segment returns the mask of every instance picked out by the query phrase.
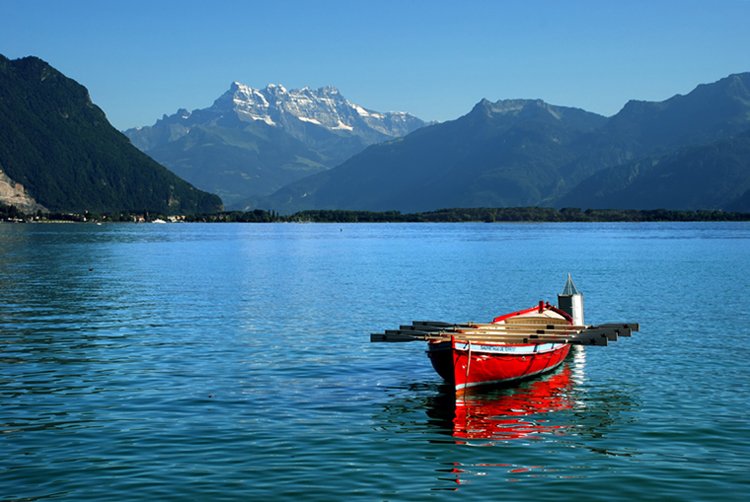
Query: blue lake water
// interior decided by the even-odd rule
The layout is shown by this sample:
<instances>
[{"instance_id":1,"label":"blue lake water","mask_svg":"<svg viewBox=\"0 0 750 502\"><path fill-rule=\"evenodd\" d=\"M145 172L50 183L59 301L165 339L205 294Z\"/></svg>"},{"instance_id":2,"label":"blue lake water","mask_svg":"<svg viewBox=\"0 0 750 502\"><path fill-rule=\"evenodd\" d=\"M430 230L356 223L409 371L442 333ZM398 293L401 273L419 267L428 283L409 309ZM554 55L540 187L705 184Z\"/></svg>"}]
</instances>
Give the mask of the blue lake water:
<instances>
[{"instance_id":1,"label":"blue lake water","mask_svg":"<svg viewBox=\"0 0 750 502\"><path fill-rule=\"evenodd\" d=\"M411 500L434 499L547 500L570 499L744 499L750 489L750 307L750 223L628 224L355 224L0 225L0 500L245 500L263 498ZM555 301L569 272L585 296L586 322L634 321L642 331L608 346L575 350L556 373L520 385L472 395L458 409L431 368L422 343L370 344L369 334L416 320L481 321L546 300Z\"/></svg>"}]
</instances>

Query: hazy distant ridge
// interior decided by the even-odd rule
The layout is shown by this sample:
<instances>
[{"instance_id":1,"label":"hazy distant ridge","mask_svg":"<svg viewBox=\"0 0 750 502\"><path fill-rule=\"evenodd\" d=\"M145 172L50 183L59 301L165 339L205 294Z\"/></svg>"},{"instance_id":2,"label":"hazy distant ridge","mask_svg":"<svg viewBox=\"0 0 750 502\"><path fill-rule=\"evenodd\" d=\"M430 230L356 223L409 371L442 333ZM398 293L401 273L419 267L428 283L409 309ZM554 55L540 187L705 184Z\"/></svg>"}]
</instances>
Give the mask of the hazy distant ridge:
<instances>
[{"instance_id":1,"label":"hazy distant ridge","mask_svg":"<svg viewBox=\"0 0 750 502\"><path fill-rule=\"evenodd\" d=\"M700 85L691 93L659 102L630 101L615 116L607 118L580 110L551 105L539 100L503 100L493 103L483 99L466 115L455 120L423 128L399 140L372 146L334 169L293 183L260 202L263 206L289 212L307 209L334 209L424 211L447 207L504 207L545 205L607 208L728 209L746 211L750 181L750 162L745 131L750 131L750 73L732 75L713 84Z\"/></svg>"}]
</instances>

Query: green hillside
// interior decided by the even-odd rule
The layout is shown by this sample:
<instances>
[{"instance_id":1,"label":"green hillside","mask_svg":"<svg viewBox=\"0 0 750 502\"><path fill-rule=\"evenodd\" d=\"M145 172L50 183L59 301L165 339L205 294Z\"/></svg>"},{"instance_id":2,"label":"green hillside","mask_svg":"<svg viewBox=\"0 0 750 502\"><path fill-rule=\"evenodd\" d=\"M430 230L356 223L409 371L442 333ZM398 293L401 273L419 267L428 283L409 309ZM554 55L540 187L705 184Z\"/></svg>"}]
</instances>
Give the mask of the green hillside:
<instances>
[{"instance_id":1,"label":"green hillside","mask_svg":"<svg viewBox=\"0 0 750 502\"><path fill-rule=\"evenodd\" d=\"M111 126L102 110L92 103L86 89L36 57L10 60L0 55L0 169L14 181L23 184L36 201L52 211L87 211L103 212L126 211L153 211L164 213L209 212L221 209L222 203L218 196L198 190L135 148L126 137Z\"/></svg>"}]
</instances>

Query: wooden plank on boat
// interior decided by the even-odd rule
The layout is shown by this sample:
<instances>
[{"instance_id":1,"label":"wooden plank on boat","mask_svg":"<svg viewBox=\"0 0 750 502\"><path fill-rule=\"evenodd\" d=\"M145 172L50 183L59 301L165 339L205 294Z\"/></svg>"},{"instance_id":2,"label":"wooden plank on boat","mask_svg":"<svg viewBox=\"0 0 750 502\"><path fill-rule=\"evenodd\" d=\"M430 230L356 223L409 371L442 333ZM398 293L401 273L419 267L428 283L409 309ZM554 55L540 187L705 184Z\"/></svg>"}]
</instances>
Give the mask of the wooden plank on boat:
<instances>
[{"instance_id":1,"label":"wooden plank on boat","mask_svg":"<svg viewBox=\"0 0 750 502\"><path fill-rule=\"evenodd\" d=\"M620 336L631 336L633 331L639 331L640 328L638 323L604 323L595 327L606 329L613 329L617 330Z\"/></svg>"},{"instance_id":2,"label":"wooden plank on boat","mask_svg":"<svg viewBox=\"0 0 750 502\"><path fill-rule=\"evenodd\" d=\"M604 332L590 332L582 334L574 334L569 336L555 335L533 334L493 335L464 333L460 334L425 334L412 331L388 330L386 332L371 334L371 342L387 342L432 341L450 341L452 335L459 341L469 341L479 343L535 344L550 343L560 343L586 345L607 345L609 338Z\"/></svg>"},{"instance_id":3,"label":"wooden plank on boat","mask_svg":"<svg viewBox=\"0 0 750 502\"><path fill-rule=\"evenodd\" d=\"M403 325L400 329L416 329L428 331L452 331L475 330L477 329L491 331L516 332L534 332L538 330L565 332L576 332L587 328L590 326L583 326L560 324L519 324L521 323L511 324L477 323L454 324L444 323L431 325L418 321L414 321L412 325Z\"/></svg>"},{"instance_id":4,"label":"wooden plank on boat","mask_svg":"<svg viewBox=\"0 0 750 502\"><path fill-rule=\"evenodd\" d=\"M550 334L571 335L583 331L580 329L539 329L529 328L507 329L498 329L481 327L479 328L467 328L456 331L460 333L472 332L492 334L507 334L511 335L516 334Z\"/></svg>"},{"instance_id":5,"label":"wooden plank on boat","mask_svg":"<svg viewBox=\"0 0 750 502\"><path fill-rule=\"evenodd\" d=\"M391 336L407 336L412 337L416 340L427 340L435 334L427 332L414 330L385 330L384 334Z\"/></svg>"},{"instance_id":6,"label":"wooden plank on boat","mask_svg":"<svg viewBox=\"0 0 750 502\"><path fill-rule=\"evenodd\" d=\"M439 321L413 321L413 325L433 326L437 328L447 328L452 327L457 325L453 323Z\"/></svg>"},{"instance_id":7,"label":"wooden plank on boat","mask_svg":"<svg viewBox=\"0 0 750 502\"><path fill-rule=\"evenodd\" d=\"M482 328L478 328L476 329L463 329L452 332L458 336L462 336L470 334L493 336L516 336L543 335L569 337L583 330L556 330L534 329L504 330L498 330Z\"/></svg>"},{"instance_id":8,"label":"wooden plank on boat","mask_svg":"<svg viewBox=\"0 0 750 502\"><path fill-rule=\"evenodd\" d=\"M595 328L597 329L589 329L581 331L578 336L582 338L594 338L601 337L605 338L609 341L617 341L618 337L618 333L614 330L601 329Z\"/></svg>"},{"instance_id":9,"label":"wooden plank on boat","mask_svg":"<svg viewBox=\"0 0 750 502\"><path fill-rule=\"evenodd\" d=\"M566 343L588 345L606 345L611 341L617 341L619 336L631 336L632 331L639 331L638 323L609 323L598 325L583 326L548 323L544 324L527 323L521 324L468 323L460 324L436 321L415 321L410 325L401 325L398 330L387 330L383 333L371 334L371 342L442 341L447 341L454 337L460 340L483 342L510 343Z\"/></svg>"},{"instance_id":10,"label":"wooden plank on boat","mask_svg":"<svg viewBox=\"0 0 750 502\"><path fill-rule=\"evenodd\" d=\"M371 334L370 342L403 342L420 341L424 341L427 339L423 336L418 336L410 334L405 333L393 332L387 332L383 333L375 333Z\"/></svg>"},{"instance_id":11,"label":"wooden plank on boat","mask_svg":"<svg viewBox=\"0 0 750 502\"><path fill-rule=\"evenodd\" d=\"M586 326L559 325L549 324L544 325L534 324L522 325L518 324L514 325L496 324L489 323L487 324L469 323L465 324L455 324L443 326L435 326L427 325L416 321L411 325L402 325L400 329L415 329L427 331L454 331L477 330L505 332L535 332L539 330L565 332L575 332L586 328Z\"/></svg>"},{"instance_id":12,"label":"wooden plank on boat","mask_svg":"<svg viewBox=\"0 0 750 502\"><path fill-rule=\"evenodd\" d=\"M480 337L490 339L509 339L533 337L539 337L541 336L551 338L570 338L575 337L578 333L556 333L534 332L502 333L496 332L474 331L463 331L459 333L453 333L454 336L458 338L464 338L469 336Z\"/></svg>"},{"instance_id":13,"label":"wooden plank on boat","mask_svg":"<svg viewBox=\"0 0 750 502\"><path fill-rule=\"evenodd\" d=\"M508 331L506 330L495 330L483 328L469 329L468 328L451 330L445 329L438 331L427 331L423 329L415 329L410 326L401 326L401 330L394 330L402 333L406 333L424 335L442 336L449 337L452 335L460 338L464 338L468 336L475 336L484 337L490 339L501 337L508 338L513 338L535 336L546 336L560 338L569 338L576 335L581 330L545 330L539 329L535 330L525 329Z\"/></svg>"},{"instance_id":14,"label":"wooden plank on boat","mask_svg":"<svg viewBox=\"0 0 750 502\"><path fill-rule=\"evenodd\" d=\"M596 335L575 335L567 337L530 334L531 335L522 335L510 337L504 336L479 336L475 335L461 336L456 337L457 340L490 343L525 344L556 343L561 343L585 345L607 345L609 340L606 336Z\"/></svg>"},{"instance_id":15,"label":"wooden plank on boat","mask_svg":"<svg viewBox=\"0 0 750 502\"><path fill-rule=\"evenodd\" d=\"M551 322L537 323L530 322L526 323L517 322L509 323L475 323L471 322L465 323L451 323L435 321L413 321L411 325L421 328L439 329L464 328L472 328L483 327L501 329L529 328L552 329L583 329L589 326L579 325L573 325L562 323L555 323Z\"/></svg>"},{"instance_id":16,"label":"wooden plank on boat","mask_svg":"<svg viewBox=\"0 0 750 502\"><path fill-rule=\"evenodd\" d=\"M591 345L607 346L608 342L607 337L595 336L551 337L542 335L533 335L513 337L483 337L471 335L464 337L457 337L456 339L463 342L486 343L526 344L545 344L549 343L558 344Z\"/></svg>"}]
</instances>

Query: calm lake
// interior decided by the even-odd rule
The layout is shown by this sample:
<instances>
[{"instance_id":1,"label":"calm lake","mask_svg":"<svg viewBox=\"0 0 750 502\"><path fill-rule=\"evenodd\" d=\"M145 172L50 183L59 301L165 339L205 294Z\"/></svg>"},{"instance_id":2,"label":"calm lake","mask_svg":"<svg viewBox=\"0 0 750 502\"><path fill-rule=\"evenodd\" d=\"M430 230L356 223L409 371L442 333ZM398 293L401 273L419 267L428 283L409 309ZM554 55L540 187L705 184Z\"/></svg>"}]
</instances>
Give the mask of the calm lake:
<instances>
[{"instance_id":1,"label":"calm lake","mask_svg":"<svg viewBox=\"0 0 750 502\"><path fill-rule=\"evenodd\" d=\"M618 224L67 224L0 224L0 500L238 500L265 499L344 500L502 499L521 500L744 499L750 488L750 307L750 223L626 223ZM557 372L513 387L474 394L457 407L426 359L424 343L370 344L368 334L417 320L482 321L547 300L555 302L569 272L585 296L586 322L639 321L642 331L608 346L575 350Z\"/></svg>"}]
</instances>

